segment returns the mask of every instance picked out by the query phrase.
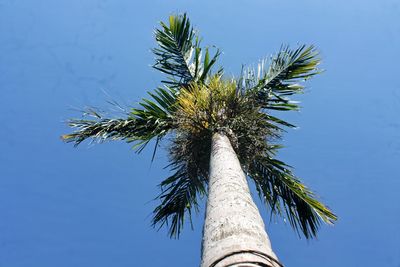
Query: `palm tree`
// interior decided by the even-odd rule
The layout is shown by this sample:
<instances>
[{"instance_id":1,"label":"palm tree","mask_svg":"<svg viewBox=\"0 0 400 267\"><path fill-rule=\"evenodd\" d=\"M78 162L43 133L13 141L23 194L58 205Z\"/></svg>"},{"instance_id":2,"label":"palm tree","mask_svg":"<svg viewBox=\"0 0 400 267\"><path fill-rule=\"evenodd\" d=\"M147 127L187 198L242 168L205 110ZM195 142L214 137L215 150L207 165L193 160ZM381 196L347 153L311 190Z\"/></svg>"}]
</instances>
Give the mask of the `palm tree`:
<instances>
[{"instance_id":1,"label":"palm tree","mask_svg":"<svg viewBox=\"0 0 400 267\"><path fill-rule=\"evenodd\" d=\"M160 204L154 209L153 226L168 226L170 237L178 237L187 219L191 222L192 211L198 212L200 200L208 196L202 246L202 266L281 266L271 247L262 218L250 194L247 178L253 181L260 197L273 214L285 217L293 228L307 238L315 237L321 222L332 224L337 218L328 208L318 201L314 193L293 174L290 166L276 158L277 150L282 147L278 143L285 129L295 126L275 116L276 111L290 111L299 109L297 103L289 100L289 96L302 92L304 87L300 83L319 73L317 66L320 62L316 48L302 45L295 49L284 46L272 57L259 63L256 69L244 67L237 78L225 78L222 67L213 72L212 68L220 55L220 51L201 47L198 35L185 15L169 16L169 23L161 23L161 27L154 32L158 47L152 50L156 57L154 68L166 74L166 80L135 108L130 109L125 118L108 118L92 108L84 112L87 117L69 120L69 126L75 129L73 133L62 136L63 140L78 145L86 139L99 142L110 140L123 140L134 145L137 152L141 152L151 140L155 141L153 159L160 142L168 139L169 167L173 173L160 184L161 192L158 197Z\"/></svg>"}]
</instances>

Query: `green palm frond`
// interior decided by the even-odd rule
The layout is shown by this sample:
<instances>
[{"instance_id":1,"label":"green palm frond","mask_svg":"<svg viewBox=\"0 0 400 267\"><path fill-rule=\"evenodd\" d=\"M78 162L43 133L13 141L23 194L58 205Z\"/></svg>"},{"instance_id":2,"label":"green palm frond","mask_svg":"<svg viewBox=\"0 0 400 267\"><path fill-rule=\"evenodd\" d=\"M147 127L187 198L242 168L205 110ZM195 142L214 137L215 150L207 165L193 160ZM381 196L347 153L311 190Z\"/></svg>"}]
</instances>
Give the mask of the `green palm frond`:
<instances>
[{"instance_id":1,"label":"green palm frond","mask_svg":"<svg viewBox=\"0 0 400 267\"><path fill-rule=\"evenodd\" d=\"M271 63L268 69L265 73L262 79L263 79L262 87L273 90L281 95L291 95L297 92L304 87L297 82L305 80L321 72L316 69L320 62L318 50L317 51L313 45L309 46L302 45L293 51L287 46L282 47L280 51L272 58Z\"/></svg>"},{"instance_id":2,"label":"green palm frond","mask_svg":"<svg viewBox=\"0 0 400 267\"><path fill-rule=\"evenodd\" d=\"M176 97L176 90L169 87L161 88L161 87L152 92L148 92L150 99L143 98L139 104L143 108L133 108L130 114L130 117L135 119L136 122L133 137L127 138L127 142L135 142L134 148L137 149L137 152L141 152L151 140L156 139L157 143L170 131L174 129L174 123L173 125ZM156 150L157 144L155 148Z\"/></svg>"},{"instance_id":3,"label":"green palm frond","mask_svg":"<svg viewBox=\"0 0 400 267\"><path fill-rule=\"evenodd\" d=\"M262 60L258 65L257 71L250 68L242 72L240 83L250 94L255 94L258 101L263 108L267 109L284 111L291 110L296 110L299 108L296 102L291 102L286 97L303 91L304 87L300 82L308 79L321 72L317 68L320 62L318 51L312 46L301 45L296 49L292 50L287 46L283 46L277 54L272 56L270 60ZM269 68L265 66L270 62Z\"/></svg>"},{"instance_id":4,"label":"green palm frond","mask_svg":"<svg viewBox=\"0 0 400 267\"><path fill-rule=\"evenodd\" d=\"M210 133L204 132L194 135L188 132L178 132L170 148L170 167L175 173L160 184L161 193L157 198L162 202L153 210L153 226L159 226L160 228L164 225L168 225L170 237L178 238L185 223L185 218L188 218L191 224L192 209L198 213L198 199L205 196L208 177L209 159L211 148L211 144Z\"/></svg>"},{"instance_id":5,"label":"green palm frond","mask_svg":"<svg viewBox=\"0 0 400 267\"><path fill-rule=\"evenodd\" d=\"M83 115L94 117L94 119L72 119L68 121L68 125L76 131L62 136L62 139L67 142L73 142L75 146L87 139L91 139L95 141L102 142L108 140L122 140L135 143L134 147L139 153L154 137L158 141L170 131L173 129L173 113L175 109L176 90L166 87L164 88L157 88L153 93L149 92L150 99L144 98L139 104L143 108L133 108L126 118L120 119L105 118L102 114L92 109L84 112Z\"/></svg>"},{"instance_id":6,"label":"green palm frond","mask_svg":"<svg viewBox=\"0 0 400 267\"><path fill-rule=\"evenodd\" d=\"M158 70L168 75L168 80L163 82L171 86L178 87L185 86L192 82L196 81L204 82L212 67L221 53L217 50L215 54L211 58L208 47L205 51L204 59L203 57L199 37L191 26L189 19L184 15L178 16L169 16L169 26L161 21L161 29L156 29L155 36L159 47L152 50L156 57L156 62L153 67Z\"/></svg>"},{"instance_id":7,"label":"green palm frond","mask_svg":"<svg viewBox=\"0 0 400 267\"><path fill-rule=\"evenodd\" d=\"M284 163L268 156L259 157L250 165L249 174L255 182L261 198L265 200L266 204L270 207L272 212L281 215L284 211L291 226L298 231L302 232L306 238L310 238L315 237L321 222L332 224L337 218L335 214L320 202L317 199L314 193L303 184L293 175L289 169L290 167Z\"/></svg>"},{"instance_id":8,"label":"green palm frond","mask_svg":"<svg viewBox=\"0 0 400 267\"><path fill-rule=\"evenodd\" d=\"M136 128L136 122L134 118L119 119L105 118L100 112L95 110L91 108L82 112L85 117L92 117L95 119L89 119L85 118L81 119L70 119L67 124L76 131L74 133L62 135L61 137L65 142L69 142L74 143L74 146L78 146L83 141L90 138L95 141L100 142L107 140L124 140L128 138L132 137L133 130Z\"/></svg>"},{"instance_id":9,"label":"green palm frond","mask_svg":"<svg viewBox=\"0 0 400 267\"><path fill-rule=\"evenodd\" d=\"M89 138L93 139L100 142L107 140L123 140L127 138L130 138L132 130L135 128L135 121L131 119L109 119L105 118L100 120L73 119L69 120L68 125L73 128L77 129L77 131L73 133L64 135L61 138L65 141L74 143L75 146L79 145L80 143Z\"/></svg>"},{"instance_id":10,"label":"green palm frond","mask_svg":"<svg viewBox=\"0 0 400 267\"><path fill-rule=\"evenodd\" d=\"M193 209L197 212L199 207L198 200L198 196L201 196L205 194L205 179L202 179L198 176L189 176L185 166L181 165L173 175L163 181L160 185L162 192L157 198L161 200L161 204L154 209L152 222L154 227L157 225L161 228L165 223L168 227L170 237L178 238L185 223L185 216L189 219L191 224L192 220L191 218Z\"/></svg>"}]
</instances>

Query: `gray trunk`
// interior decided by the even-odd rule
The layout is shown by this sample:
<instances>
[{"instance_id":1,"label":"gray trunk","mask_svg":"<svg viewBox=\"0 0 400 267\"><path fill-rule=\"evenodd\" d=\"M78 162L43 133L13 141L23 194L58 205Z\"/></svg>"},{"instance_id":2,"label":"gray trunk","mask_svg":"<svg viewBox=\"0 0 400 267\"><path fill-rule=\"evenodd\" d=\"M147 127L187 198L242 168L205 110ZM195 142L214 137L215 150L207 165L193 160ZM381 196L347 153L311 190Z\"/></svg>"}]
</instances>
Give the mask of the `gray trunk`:
<instances>
[{"instance_id":1,"label":"gray trunk","mask_svg":"<svg viewBox=\"0 0 400 267\"><path fill-rule=\"evenodd\" d=\"M201 267L250 266L263 266L276 267L281 266L278 261L276 256L272 250L271 245L258 209L252 199L246 178L235 152L227 136L219 133L215 133L212 139L212 143L210 163L210 168L209 189L206 216L203 232L202 255Z\"/></svg>"}]
</instances>

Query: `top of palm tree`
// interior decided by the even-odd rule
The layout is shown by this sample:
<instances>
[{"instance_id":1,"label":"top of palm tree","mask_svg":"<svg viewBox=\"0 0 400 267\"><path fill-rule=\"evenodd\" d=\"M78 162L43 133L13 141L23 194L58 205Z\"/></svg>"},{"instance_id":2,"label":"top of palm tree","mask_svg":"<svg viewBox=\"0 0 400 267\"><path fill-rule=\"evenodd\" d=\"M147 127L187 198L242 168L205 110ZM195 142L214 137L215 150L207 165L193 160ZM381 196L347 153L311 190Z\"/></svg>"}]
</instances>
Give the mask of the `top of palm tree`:
<instances>
[{"instance_id":1,"label":"top of palm tree","mask_svg":"<svg viewBox=\"0 0 400 267\"><path fill-rule=\"evenodd\" d=\"M285 111L298 110L299 106L288 98L294 94L301 93L304 87L301 83L320 72L317 67L320 62L317 50L312 46L302 45L293 50L286 46L282 46L278 53L259 63L256 69L243 69L238 78L225 78L222 67L213 73L213 68L220 54L218 49L211 55L210 48L201 48L199 35L192 28L187 15L170 15L168 24L161 22L161 27L154 32L158 47L152 50L156 57L154 68L166 74L166 80L162 80L162 86L149 93L149 98L145 98L122 119L110 119L93 110L85 112L93 118L81 118L69 120L69 125L75 129L73 133L62 136L63 140L78 145L86 139L101 142L108 140L123 140L134 143L134 146L140 153L151 140L155 140L154 154L160 141L167 135L171 136L169 144L170 168L173 173L160 184L161 192L158 198L161 202L154 210L153 225L168 225L171 238L179 236L186 217L191 221L192 210L198 211L198 202L206 193L211 142L211 137L214 132L222 132L228 136L248 177L254 181L259 195L270 209L272 214L285 216L292 227L307 238L315 237L321 222L332 224L337 216L318 200L315 194L300 181L293 173L290 166L275 158L277 150L281 147L278 143L285 128L291 128L295 126L271 114L272 110Z\"/></svg>"}]
</instances>

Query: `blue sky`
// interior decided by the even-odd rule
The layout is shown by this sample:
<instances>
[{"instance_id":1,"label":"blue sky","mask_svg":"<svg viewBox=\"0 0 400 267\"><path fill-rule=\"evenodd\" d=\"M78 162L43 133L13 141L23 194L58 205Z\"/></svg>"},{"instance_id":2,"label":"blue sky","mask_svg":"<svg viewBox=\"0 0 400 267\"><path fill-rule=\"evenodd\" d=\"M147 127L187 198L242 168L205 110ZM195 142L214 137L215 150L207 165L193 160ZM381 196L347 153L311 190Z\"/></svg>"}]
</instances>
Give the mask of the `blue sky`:
<instances>
[{"instance_id":1,"label":"blue sky","mask_svg":"<svg viewBox=\"0 0 400 267\"><path fill-rule=\"evenodd\" d=\"M115 142L98 145L83 144L77 149L62 143L58 136L69 131L63 121L80 115L74 109L89 106L108 108L106 102L110 97L128 106L135 105L146 92L157 87L162 76L150 67L154 59L149 50L154 46L153 29L171 13L186 12L202 36L204 45L217 45L223 52L220 63L229 75L239 74L242 64L251 64L278 50L282 43L295 47L298 43L315 44L321 52L325 72L308 83L306 93L296 98L302 101L303 111L284 116L301 127L286 134L280 158L295 167L295 171L340 217L335 227L323 226L317 240L301 240L280 218L270 222L266 208L261 208L274 249L285 266L329 267L338 266L400 266L400 182L399 178L400 142L400 82L398 78L400 55L400 2L393 0L369 1L354 0L342 1L325 0L283 1L254 0L240 1L109 1L105 0L67 1L32 1L0 0L0 125L0 267L59 266L197 266L199 262L203 213L196 216L194 232L187 226L180 240L169 240L165 228L157 232L150 227L151 211L157 203L151 200L158 194L157 184L168 175L165 153L158 154L154 163L150 164L151 149L137 156L127 144Z\"/></svg>"}]
</instances>

